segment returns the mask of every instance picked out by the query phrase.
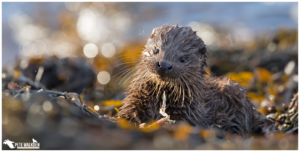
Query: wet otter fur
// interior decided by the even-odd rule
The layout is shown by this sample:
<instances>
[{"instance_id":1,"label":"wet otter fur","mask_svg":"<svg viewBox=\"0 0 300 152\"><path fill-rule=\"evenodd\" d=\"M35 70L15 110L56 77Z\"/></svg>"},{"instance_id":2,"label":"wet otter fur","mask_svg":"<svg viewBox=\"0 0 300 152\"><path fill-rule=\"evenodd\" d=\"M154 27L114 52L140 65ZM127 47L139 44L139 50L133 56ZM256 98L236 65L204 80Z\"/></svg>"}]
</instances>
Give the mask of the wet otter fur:
<instances>
[{"instance_id":1,"label":"wet otter fur","mask_svg":"<svg viewBox=\"0 0 300 152\"><path fill-rule=\"evenodd\" d=\"M200 126L204 127L219 126L222 130L240 135L245 137L255 134L262 134L266 135L275 132L276 128L273 122L257 111L255 107L247 97L247 93L243 87L232 81L228 78L207 78L205 68L207 65L206 60L207 54L207 50L205 45L201 38L196 35L196 32L189 27L169 26L165 25L154 29L146 44L142 54L140 63L137 65L138 69L132 82L128 88L126 97L119 113L119 117L127 119L129 121L137 124L142 123L146 123L152 120L157 120L163 117L158 111L162 105L162 96L165 91L167 98L166 113L171 116L170 119L178 121L185 121L194 126Z\"/></svg>"}]
</instances>

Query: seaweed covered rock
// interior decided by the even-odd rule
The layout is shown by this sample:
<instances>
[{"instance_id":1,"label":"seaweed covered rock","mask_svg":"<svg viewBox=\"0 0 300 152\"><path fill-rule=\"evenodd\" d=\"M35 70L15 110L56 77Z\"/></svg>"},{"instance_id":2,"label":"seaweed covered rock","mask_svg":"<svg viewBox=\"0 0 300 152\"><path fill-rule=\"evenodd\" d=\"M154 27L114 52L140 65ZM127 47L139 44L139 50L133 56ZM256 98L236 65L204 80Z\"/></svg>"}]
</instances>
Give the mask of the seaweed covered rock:
<instances>
[{"instance_id":1,"label":"seaweed covered rock","mask_svg":"<svg viewBox=\"0 0 300 152\"><path fill-rule=\"evenodd\" d=\"M93 89L95 85L96 75L91 66L87 61L81 58L69 58L59 59L55 57L50 58L31 58L28 63L27 67L21 70L24 75L34 81L39 82L44 85L48 89L53 89L59 91L64 91L71 92L82 93L84 89L89 90Z\"/></svg>"}]
</instances>

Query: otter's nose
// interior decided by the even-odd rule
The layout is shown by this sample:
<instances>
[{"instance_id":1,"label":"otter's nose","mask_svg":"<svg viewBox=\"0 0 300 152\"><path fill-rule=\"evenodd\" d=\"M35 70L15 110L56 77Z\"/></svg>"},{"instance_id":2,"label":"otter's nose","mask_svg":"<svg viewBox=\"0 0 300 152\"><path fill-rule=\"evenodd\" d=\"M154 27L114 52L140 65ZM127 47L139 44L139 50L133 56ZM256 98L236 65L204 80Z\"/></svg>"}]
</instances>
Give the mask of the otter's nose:
<instances>
[{"instance_id":1,"label":"otter's nose","mask_svg":"<svg viewBox=\"0 0 300 152\"><path fill-rule=\"evenodd\" d=\"M163 62L158 62L156 63L156 67L159 73L163 72L161 73L168 73L171 69L172 71L172 65L166 62L162 61Z\"/></svg>"}]
</instances>

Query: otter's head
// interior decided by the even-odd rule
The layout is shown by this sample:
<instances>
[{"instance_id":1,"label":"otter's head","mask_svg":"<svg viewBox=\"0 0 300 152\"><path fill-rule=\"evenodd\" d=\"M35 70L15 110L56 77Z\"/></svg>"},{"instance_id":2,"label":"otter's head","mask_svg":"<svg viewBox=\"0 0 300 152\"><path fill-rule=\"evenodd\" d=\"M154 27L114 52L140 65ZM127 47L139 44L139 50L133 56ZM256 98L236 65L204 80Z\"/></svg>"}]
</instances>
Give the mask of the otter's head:
<instances>
[{"instance_id":1,"label":"otter's head","mask_svg":"<svg viewBox=\"0 0 300 152\"><path fill-rule=\"evenodd\" d=\"M193 76L194 77L202 77L206 73L204 69L206 65L206 56L207 50L201 38L197 36L195 31L194 31L189 27L168 26L164 25L164 26L157 28L153 29L151 36L150 36L143 52L143 58L147 68L149 72L156 76L159 79L163 81L167 81L180 78Z\"/></svg>"}]
</instances>

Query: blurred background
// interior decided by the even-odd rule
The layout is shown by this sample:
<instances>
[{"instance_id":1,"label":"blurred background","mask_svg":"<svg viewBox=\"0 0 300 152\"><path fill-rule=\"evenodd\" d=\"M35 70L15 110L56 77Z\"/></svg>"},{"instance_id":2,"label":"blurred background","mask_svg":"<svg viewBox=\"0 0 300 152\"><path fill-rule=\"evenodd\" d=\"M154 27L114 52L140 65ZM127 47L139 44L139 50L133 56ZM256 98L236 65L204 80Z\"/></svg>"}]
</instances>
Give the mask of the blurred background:
<instances>
[{"instance_id":1,"label":"blurred background","mask_svg":"<svg viewBox=\"0 0 300 152\"><path fill-rule=\"evenodd\" d=\"M248 90L248 96L259 111L265 114L280 111L277 107L286 108L294 95L298 90L298 2L292 2L254 2L246 3L232 2L228 3L192 2L187 3L177 2L125 2L96 2L90 3L64 2L2 2L2 73L2 90L16 88L8 85L12 82L16 82L20 89L27 84L22 80L16 81L16 77L23 76L36 83L31 89L37 89L44 88L56 91L76 92L92 108L102 114L115 115L122 104L122 100L125 96L124 92L132 79L134 68L144 47L146 41L154 28L165 25L191 26L204 41L208 48L208 63L207 72L212 76L228 76L233 80L238 82ZM43 141L44 147L41 149L235 149L237 146L225 144L209 145L215 141L210 139L211 134L201 133L205 137L209 137L208 144L201 146L191 146L188 139L182 148L173 142L173 147L165 147L160 142L168 139L172 135L166 132L162 138L156 137L157 133L150 137L144 138L142 133L134 133L129 137L128 132L124 133L119 130L115 130L111 139L119 138L126 143L121 144L105 143L103 134L112 128L110 125L103 126L104 122L96 124L84 122L87 118L73 112L65 112L66 108L61 109L55 106L56 102L49 102L47 97L36 97L32 96L28 99L21 98L18 100L27 102L18 102L9 95L3 95L3 134L3 138L15 139L16 142L30 140L32 136ZM297 149L297 136L287 137L296 141L288 146L285 145L290 140L274 140L272 144L256 143L258 149L268 149L274 145L273 149ZM64 143L46 144L48 139L38 138L41 132L53 139L58 138L69 140ZM247 145L240 145L239 149L253 149L254 141ZM100 141L88 142L82 142L86 139L96 140L96 134ZM145 145L140 147L134 144L137 139L142 139L139 144ZM82 140L72 138L82 135ZM4 103L20 105L13 107ZM238 139L234 139L234 144L239 144ZM189 130L181 134L190 134ZM13 128L21 131L12 132ZM37 119L35 114L41 114ZM72 126L71 132L67 128Z\"/></svg>"}]
</instances>

